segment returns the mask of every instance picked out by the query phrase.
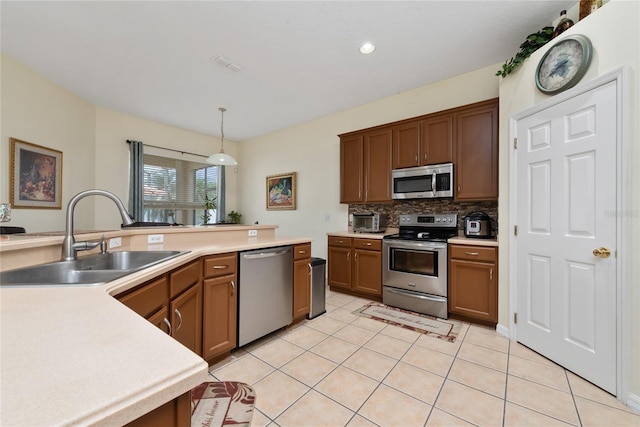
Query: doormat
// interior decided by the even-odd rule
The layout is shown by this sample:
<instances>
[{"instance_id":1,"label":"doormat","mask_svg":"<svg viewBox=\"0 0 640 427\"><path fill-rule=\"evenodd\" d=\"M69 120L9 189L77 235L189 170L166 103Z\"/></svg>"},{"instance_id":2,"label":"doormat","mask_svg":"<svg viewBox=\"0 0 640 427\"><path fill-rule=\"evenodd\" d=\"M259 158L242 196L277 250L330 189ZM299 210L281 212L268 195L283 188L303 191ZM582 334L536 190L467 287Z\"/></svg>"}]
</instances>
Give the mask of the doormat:
<instances>
[{"instance_id":1,"label":"doormat","mask_svg":"<svg viewBox=\"0 0 640 427\"><path fill-rule=\"evenodd\" d=\"M248 427L252 418L255 400L255 391L245 383L237 382L206 382L191 390L191 406L192 410L191 427L214 427L234 425Z\"/></svg>"},{"instance_id":2,"label":"doormat","mask_svg":"<svg viewBox=\"0 0 640 427\"><path fill-rule=\"evenodd\" d=\"M380 321L389 324L412 330L453 343L456 340L463 323L453 320L444 320L434 317L405 310L379 303L371 302L353 312L354 314Z\"/></svg>"}]
</instances>

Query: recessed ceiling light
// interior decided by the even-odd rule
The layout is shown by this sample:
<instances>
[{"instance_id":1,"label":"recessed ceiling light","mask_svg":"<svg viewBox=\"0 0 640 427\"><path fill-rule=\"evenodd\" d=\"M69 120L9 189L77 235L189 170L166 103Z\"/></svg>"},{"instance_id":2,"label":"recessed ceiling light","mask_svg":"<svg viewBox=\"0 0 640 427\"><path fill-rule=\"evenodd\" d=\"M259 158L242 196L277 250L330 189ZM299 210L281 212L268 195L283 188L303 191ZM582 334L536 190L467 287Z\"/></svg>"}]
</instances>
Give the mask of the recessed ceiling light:
<instances>
[{"instance_id":1,"label":"recessed ceiling light","mask_svg":"<svg viewBox=\"0 0 640 427\"><path fill-rule=\"evenodd\" d=\"M375 51L375 46L371 43L367 42L363 44L362 44L359 50L363 54L370 54Z\"/></svg>"}]
</instances>

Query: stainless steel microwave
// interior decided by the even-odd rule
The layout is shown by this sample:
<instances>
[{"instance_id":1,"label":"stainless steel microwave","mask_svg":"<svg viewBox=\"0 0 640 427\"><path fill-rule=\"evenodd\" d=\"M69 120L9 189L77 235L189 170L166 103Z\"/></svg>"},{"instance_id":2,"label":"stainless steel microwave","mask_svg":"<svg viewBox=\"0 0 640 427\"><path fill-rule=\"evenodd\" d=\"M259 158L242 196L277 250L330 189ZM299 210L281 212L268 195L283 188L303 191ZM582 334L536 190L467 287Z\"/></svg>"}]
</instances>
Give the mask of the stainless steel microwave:
<instances>
[{"instance_id":1,"label":"stainless steel microwave","mask_svg":"<svg viewBox=\"0 0 640 427\"><path fill-rule=\"evenodd\" d=\"M391 177L392 199L440 198L453 197L454 182L453 167L453 163L445 163L447 164L432 165L401 169L392 170Z\"/></svg>"}]
</instances>

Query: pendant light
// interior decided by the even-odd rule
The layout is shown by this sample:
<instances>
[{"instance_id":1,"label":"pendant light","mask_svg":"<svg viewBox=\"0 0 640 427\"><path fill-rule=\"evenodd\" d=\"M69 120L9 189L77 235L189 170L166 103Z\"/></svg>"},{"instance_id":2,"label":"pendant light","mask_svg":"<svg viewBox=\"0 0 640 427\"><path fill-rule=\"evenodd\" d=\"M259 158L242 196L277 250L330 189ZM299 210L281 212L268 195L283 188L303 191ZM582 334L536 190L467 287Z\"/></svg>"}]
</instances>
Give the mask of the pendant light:
<instances>
[{"instance_id":1,"label":"pendant light","mask_svg":"<svg viewBox=\"0 0 640 427\"><path fill-rule=\"evenodd\" d=\"M220 107L219 110L221 113L221 148L219 153L214 154L207 158L207 163L218 165L237 165L237 161L232 157L224 153L224 127L223 129L224 121L224 113L227 109L223 107Z\"/></svg>"}]
</instances>

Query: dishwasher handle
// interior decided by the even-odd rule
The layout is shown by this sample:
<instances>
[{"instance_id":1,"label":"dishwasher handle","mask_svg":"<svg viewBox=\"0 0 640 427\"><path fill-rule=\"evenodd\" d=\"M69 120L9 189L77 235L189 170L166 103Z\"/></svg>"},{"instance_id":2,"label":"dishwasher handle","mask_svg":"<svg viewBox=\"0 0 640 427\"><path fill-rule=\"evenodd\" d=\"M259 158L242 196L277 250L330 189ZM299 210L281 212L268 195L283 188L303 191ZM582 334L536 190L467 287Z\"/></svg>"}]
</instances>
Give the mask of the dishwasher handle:
<instances>
[{"instance_id":1,"label":"dishwasher handle","mask_svg":"<svg viewBox=\"0 0 640 427\"><path fill-rule=\"evenodd\" d=\"M243 254L242 257L244 259L261 259L274 257L284 255L290 252L291 252L291 248L287 248L282 250L269 252L264 252L247 254Z\"/></svg>"}]
</instances>

